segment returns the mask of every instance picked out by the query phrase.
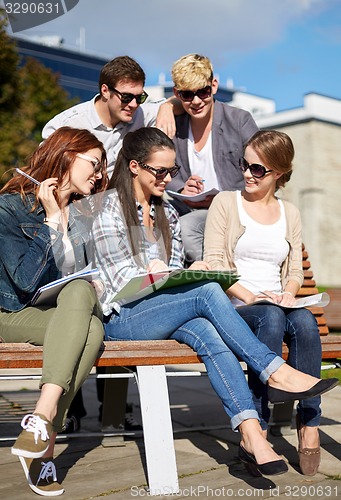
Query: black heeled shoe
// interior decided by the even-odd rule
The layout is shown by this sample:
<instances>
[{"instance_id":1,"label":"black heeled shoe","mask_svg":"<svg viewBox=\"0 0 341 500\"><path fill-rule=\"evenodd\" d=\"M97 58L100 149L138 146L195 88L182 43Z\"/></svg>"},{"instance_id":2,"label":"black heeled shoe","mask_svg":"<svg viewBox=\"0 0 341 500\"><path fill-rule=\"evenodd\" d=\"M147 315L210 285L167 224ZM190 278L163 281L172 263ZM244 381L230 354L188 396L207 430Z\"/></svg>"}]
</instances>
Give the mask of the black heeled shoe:
<instances>
[{"instance_id":1,"label":"black heeled shoe","mask_svg":"<svg viewBox=\"0 0 341 500\"><path fill-rule=\"evenodd\" d=\"M246 451L244 447L240 443L238 453L240 459L243 463L247 471L251 474L256 477L260 477L264 475L279 475L284 473L288 471L288 467L284 460L280 459L275 461L258 464L253 454Z\"/></svg>"},{"instance_id":2,"label":"black heeled shoe","mask_svg":"<svg viewBox=\"0 0 341 500\"><path fill-rule=\"evenodd\" d=\"M325 379L321 380L308 390L300 392L290 392L278 389L273 388L268 385L268 398L271 403L284 403L289 401L309 399L327 392L329 391L338 385L339 381L337 378L332 378L330 379Z\"/></svg>"},{"instance_id":3,"label":"black heeled shoe","mask_svg":"<svg viewBox=\"0 0 341 500\"><path fill-rule=\"evenodd\" d=\"M275 461L258 464L256 460L254 455L250 453L240 444L238 452L240 460L244 463L245 467L253 476L258 477L265 475L277 475L282 474L288 471L288 467L284 460L280 459Z\"/></svg>"}]
</instances>

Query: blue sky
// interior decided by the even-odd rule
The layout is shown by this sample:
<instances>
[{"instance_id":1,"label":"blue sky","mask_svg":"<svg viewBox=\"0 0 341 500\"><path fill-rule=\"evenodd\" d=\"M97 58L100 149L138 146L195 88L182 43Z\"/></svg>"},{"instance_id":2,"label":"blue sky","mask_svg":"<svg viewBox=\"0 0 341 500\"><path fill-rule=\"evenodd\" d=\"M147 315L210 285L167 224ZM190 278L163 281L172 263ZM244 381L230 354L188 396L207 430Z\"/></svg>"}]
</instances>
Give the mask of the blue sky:
<instances>
[{"instance_id":1,"label":"blue sky","mask_svg":"<svg viewBox=\"0 0 341 500\"><path fill-rule=\"evenodd\" d=\"M110 59L118 55L128 54L138 60L147 74L147 85L157 84L159 73L164 72L169 81L172 62L183 55L194 52L206 55L211 59L222 86L231 78L235 87L243 89L250 93L274 99L278 110L298 107L303 104L303 94L314 92L341 99L341 0L142 0L130 0L126 2L114 0L79 0L78 5L62 17L18 34L24 36L60 35L66 48L80 51L80 29L85 29L85 50Z\"/></svg>"}]
</instances>

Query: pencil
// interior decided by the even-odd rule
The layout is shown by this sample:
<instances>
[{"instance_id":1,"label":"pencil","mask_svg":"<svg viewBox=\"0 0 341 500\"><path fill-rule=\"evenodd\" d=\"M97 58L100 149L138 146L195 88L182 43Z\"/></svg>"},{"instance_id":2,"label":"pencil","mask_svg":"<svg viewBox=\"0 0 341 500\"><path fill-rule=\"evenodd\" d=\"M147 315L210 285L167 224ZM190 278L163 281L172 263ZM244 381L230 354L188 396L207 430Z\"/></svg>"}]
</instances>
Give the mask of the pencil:
<instances>
[{"instance_id":1,"label":"pencil","mask_svg":"<svg viewBox=\"0 0 341 500\"><path fill-rule=\"evenodd\" d=\"M37 185L40 186L41 183L31 176L20 169L18 168L14 169L20 174L30 180Z\"/></svg>"}]
</instances>

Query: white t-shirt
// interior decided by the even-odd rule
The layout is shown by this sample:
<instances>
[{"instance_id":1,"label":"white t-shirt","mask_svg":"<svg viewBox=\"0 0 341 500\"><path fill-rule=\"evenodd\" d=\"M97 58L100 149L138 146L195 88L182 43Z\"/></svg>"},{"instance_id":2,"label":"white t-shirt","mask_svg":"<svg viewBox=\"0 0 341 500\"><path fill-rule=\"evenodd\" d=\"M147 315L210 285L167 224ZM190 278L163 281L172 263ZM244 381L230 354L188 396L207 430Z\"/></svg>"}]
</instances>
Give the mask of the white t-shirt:
<instances>
[{"instance_id":1,"label":"white t-shirt","mask_svg":"<svg viewBox=\"0 0 341 500\"><path fill-rule=\"evenodd\" d=\"M211 131L208 137L206 143L200 152L196 151L191 125L189 123L188 148L188 156L191 173L199 176L203 179L205 179L204 188L205 191L209 190L213 188L220 189L213 162L212 143L212 133Z\"/></svg>"},{"instance_id":2,"label":"white t-shirt","mask_svg":"<svg viewBox=\"0 0 341 500\"><path fill-rule=\"evenodd\" d=\"M254 294L259 294L260 291L267 290L277 293L281 293L281 266L288 254L289 250L289 245L285 238L286 232L286 220L284 207L282 201L278 200L280 207L280 217L278 221L273 224L263 224L259 223L250 217L244 209L242 203L241 192L237 191L237 202L239 215L241 223L246 228L244 233L239 239L235 248L234 261L236 265L238 274L241 276L239 283ZM240 299L233 298L231 302L235 305L245 305Z\"/></svg>"},{"instance_id":3,"label":"white t-shirt","mask_svg":"<svg viewBox=\"0 0 341 500\"><path fill-rule=\"evenodd\" d=\"M61 270L62 276L66 276L75 272L75 256L72 244L70 240L67 236L64 235L63 238L64 255L64 259Z\"/></svg>"}]
</instances>

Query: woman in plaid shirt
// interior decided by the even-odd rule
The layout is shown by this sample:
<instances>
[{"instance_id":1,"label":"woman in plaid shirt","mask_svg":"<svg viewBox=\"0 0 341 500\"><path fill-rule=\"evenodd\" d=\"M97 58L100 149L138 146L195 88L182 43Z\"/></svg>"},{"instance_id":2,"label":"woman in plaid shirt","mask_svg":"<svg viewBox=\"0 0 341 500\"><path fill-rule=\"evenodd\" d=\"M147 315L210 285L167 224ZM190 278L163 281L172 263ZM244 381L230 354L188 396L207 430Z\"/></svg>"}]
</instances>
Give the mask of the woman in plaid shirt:
<instances>
[{"instance_id":1,"label":"woman in plaid shirt","mask_svg":"<svg viewBox=\"0 0 341 500\"><path fill-rule=\"evenodd\" d=\"M105 320L105 340L146 340L175 339L192 347L202 358L212 385L220 398L234 430L239 430L241 434L239 453L241 459L252 473L270 475L283 473L288 470L286 463L278 456L264 437L259 422L259 417L237 356L248 364L264 384L268 384L270 400L279 401L293 400L299 397L312 397L331 388L329 384L324 388L325 382L291 368L278 356L259 341L235 310L219 284L207 281L167 289L121 306L114 302L112 298L130 278L138 274L182 267L184 260L178 217L176 211L162 199L166 186L177 173L180 167L175 164L175 150L173 142L162 132L155 128L141 128L125 136L102 209L94 223L94 233L97 263L105 288L101 299ZM208 270L209 266L204 262L195 262L190 269Z\"/></svg>"}]
</instances>

